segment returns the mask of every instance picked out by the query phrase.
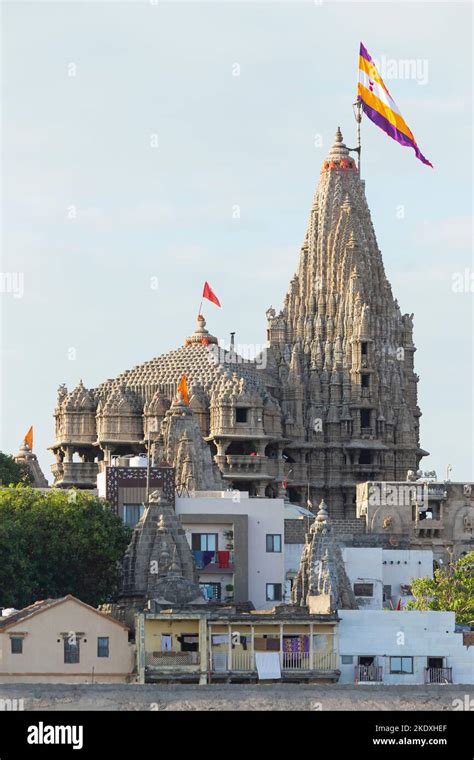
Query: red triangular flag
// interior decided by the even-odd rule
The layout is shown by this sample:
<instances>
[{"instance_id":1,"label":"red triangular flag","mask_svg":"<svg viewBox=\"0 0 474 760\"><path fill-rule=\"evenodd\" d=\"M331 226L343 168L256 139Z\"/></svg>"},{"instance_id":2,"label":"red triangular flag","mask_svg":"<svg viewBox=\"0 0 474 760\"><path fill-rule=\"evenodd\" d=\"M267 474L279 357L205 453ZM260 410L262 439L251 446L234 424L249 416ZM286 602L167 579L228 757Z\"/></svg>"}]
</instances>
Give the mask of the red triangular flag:
<instances>
[{"instance_id":1,"label":"red triangular flag","mask_svg":"<svg viewBox=\"0 0 474 760\"><path fill-rule=\"evenodd\" d=\"M215 304L219 307L221 307L219 300L209 285L207 281L206 281L204 285L203 293L202 297L205 298Z\"/></svg>"},{"instance_id":2,"label":"red triangular flag","mask_svg":"<svg viewBox=\"0 0 474 760\"><path fill-rule=\"evenodd\" d=\"M399 598L397 605L396 610L400 611L401 609L401 598Z\"/></svg>"}]
</instances>

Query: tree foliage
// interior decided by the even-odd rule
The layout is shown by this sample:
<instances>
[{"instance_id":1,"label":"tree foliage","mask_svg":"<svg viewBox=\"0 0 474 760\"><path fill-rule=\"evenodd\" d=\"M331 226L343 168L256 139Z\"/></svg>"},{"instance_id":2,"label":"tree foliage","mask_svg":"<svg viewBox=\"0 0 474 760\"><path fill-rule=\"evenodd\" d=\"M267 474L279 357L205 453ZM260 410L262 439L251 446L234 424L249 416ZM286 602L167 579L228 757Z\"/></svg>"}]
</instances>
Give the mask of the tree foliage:
<instances>
[{"instance_id":1,"label":"tree foliage","mask_svg":"<svg viewBox=\"0 0 474 760\"><path fill-rule=\"evenodd\" d=\"M407 608L419 610L442 610L455 612L457 624L474 624L474 552L470 552L447 567L443 567L435 570L433 579L427 577L415 579L411 582L412 593L415 599L407 604Z\"/></svg>"},{"instance_id":2,"label":"tree foliage","mask_svg":"<svg viewBox=\"0 0 474 760\"><path fill-rule=\"evenodd\" d=\"M112 600L118 589L120 574L120 563L130 538L130 532L105 502L94 496L80 491L64 491L52 489L44 492L22 485L0 489L0 605L21 608L39 599L60 597L66 594L73 594L83 601L94 606Z\"/></svg>"},{"instance_id":3,"label":"tree foliage","mask_svg":"<svg viewBox=\"0 0 474 760\"><path fill-rule=\"evenodd\" d=\"M6 486L20 484L18 483L28 484L32 482L31 474L26 466L16 462L13 456L0 452L0 483Z\"/></svg>"}]
</instances>

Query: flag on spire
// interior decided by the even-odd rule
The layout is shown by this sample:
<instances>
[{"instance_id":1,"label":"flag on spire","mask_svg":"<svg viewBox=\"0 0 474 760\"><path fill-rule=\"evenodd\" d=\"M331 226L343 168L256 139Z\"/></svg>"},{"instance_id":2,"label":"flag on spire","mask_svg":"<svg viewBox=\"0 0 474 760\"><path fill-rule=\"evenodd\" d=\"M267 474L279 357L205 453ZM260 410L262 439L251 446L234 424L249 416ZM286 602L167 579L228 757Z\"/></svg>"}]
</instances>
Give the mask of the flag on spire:
<instances>
[{"instance_id":1,"label":"flag on spire","mask_svg":"<svg viewBox=\"0 0 474 760\"><path fill-rule=\"evenodd\" d=\"M400 113L397 106L391 96L370 55L362 43L360 43L359 68L358 101L362 103L362 108L367 117L401 145L413 148L417 158L425 164L432 167L431 163L423 156L419 149L412 133Z\"/></svg>"},{"instance_id":2,"label":"flag on spire","mask_svg":"<svg viewBox=\"0 0 474 760\"><path fill-rule=\"evenodd\" d=\"M24 441L28 446L31 452L33 449L33 426L30 426L30 427L24 438Z\"/></svg>"},{"instance_id":3,"label":"flag on spire","mask_svg":"<svg viewBox=\"0 0 474 760\"><path fill-rule=\"evenodd\" d=\"M187 382L186 375L183 374L178 386L178 392L182 393L184 403L189 406L189 394Z\"/></svg>"},{"instance_id":4,"label":"flag on spire","mask_svg":"<svg viewBox=\"0 0 474 760\"><path fill-rule=\"evenodd\" d=\"M219 300L209 285L207 281L206 281L204 285L202 297L205 298L215 304L219 307L221 307Z\"/></svg>"}]
</instances>

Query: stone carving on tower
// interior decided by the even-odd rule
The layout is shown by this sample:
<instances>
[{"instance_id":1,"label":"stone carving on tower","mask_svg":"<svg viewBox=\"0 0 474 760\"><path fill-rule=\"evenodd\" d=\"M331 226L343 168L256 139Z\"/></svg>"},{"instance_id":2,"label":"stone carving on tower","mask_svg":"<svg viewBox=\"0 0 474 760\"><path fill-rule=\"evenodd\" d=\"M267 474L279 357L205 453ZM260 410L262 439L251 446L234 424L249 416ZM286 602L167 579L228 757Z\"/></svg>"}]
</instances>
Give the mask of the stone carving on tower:
<instances>
[{"instance_id":1,"label":"stone carving on tower","mask_svg":"<svg viewBox=\"0 0 474 760\"><path fill-rule=\"evenodd\" d=\"M197 573L192 555L181 524L172 506L158 490L151 493L143 515L135 527L131 540L123 561L123 580L119 603L126 606L142 609L148 600L155 600L158 604L179 606L206 603L199 586Z\"/></svg>"},{"instance_id":2,"label":"stone carving on tower","mask_svg":"<svg viewBox=\"0 0 474 760\"><path fill-rule=\"evenodd\" d=\"M300 504L328 499L334 518L354 518L356 484L370 480L404 480L408 470L417 471L425 453L419 444L418 378L414 371L413 314L402 314L386 277L359 171L339 131L322 167L295 276L291 279L282 309L267 309L267 347L252 362L235 353L232 337L229 350L208 331L202 314L182 347L146 362L88 391L81 383L71 394L61 385L56 408L56 439L52 447L57 462L53 467L56 486L95 487L97 471L113 456L145 452L149 440L159 448L168 464L176 467L178 486L203 489L227 487L247 491L254 496L284 496ZM187 378L190 395L189 406L176 396L183 373Z\"/></svg>"},{"instance_id":3,"label":"stone carving on tower","mask_svg":"<svg viewBox=\"0 0 474 760\"><path fill-rule=\"evenodd\" d=\"M320 614L328 614L335 613L339 609L357 609L357 603L350 582L346 573L341 550L333 534L326 504L321 501L317 515L307 535L301 558L300 567L292 587L291 604L308 607L309 613Z\"/></svg>"}]
</instances>

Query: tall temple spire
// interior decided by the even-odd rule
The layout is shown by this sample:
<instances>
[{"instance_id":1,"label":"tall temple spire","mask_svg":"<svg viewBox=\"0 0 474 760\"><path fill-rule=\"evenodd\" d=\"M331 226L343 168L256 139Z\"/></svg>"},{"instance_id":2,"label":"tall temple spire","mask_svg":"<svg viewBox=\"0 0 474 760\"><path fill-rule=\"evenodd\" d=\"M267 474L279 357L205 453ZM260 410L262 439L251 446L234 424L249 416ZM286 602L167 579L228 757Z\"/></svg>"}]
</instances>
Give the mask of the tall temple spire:
<instances>
[{"instance_id":1,"label":"tall temple spire","mask_svg":"<svg viewBox=\"0 0 474 760\"><path fill-rule=\"evenodd\" d=\"M322 167L310 213L297 271L290 283L282 310L278 316L269 315L268 328L272 366L288 369L288 386L294 386L295 370L298 366L298 387L303 398L295 397L294 388L283 388L283 404L290 419L305 419L300 427L286 432L297 436L306 447L300 454L308 484L317 490L312 498L328 497L336 514L342 517L353 514L353 488L358 481L374 479L404 479L408 469L416 469L423 453L418 441L417 377L414 372L411 316L402 316L386 276L362 182L339 127ZM314 388L319 386L324 406L322 412L324 449L314 431L313 406ZM390 408L400 420L401 430L386 427L378 418L387 416ZM391 388L382 379L392 378ZM285 359L290 354L291 364Z\"/></svg>"}]
</instances>

